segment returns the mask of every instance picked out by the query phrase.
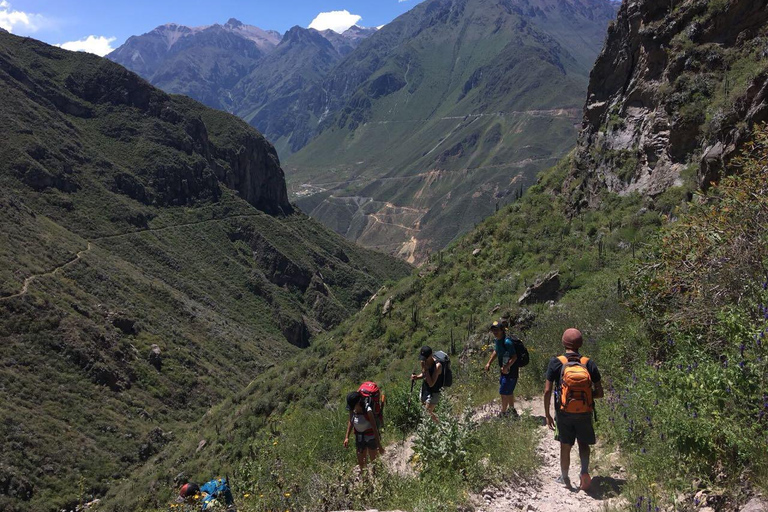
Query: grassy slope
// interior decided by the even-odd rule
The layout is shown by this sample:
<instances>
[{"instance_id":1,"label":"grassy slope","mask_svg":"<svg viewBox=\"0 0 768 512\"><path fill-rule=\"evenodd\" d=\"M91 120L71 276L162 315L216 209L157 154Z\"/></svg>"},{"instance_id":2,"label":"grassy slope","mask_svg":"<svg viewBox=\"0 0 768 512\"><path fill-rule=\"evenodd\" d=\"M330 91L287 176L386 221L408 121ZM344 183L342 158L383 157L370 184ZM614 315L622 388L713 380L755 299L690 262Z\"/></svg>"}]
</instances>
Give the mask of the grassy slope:
<instances>
[{"instance_id":1,"label":"grassy slope","mask_svg":"<svg viewBox=\"0 0 768 512\"><path fill-rule=\"evenodd\" d=\"M577 325L587 337L582 352L594 358L603 370L609 398L598 403L600 438L622 447L630 478L623 490L630 502L660 507L674 503L680 494L691 503L701 481L719 503L742 503L746 494L766 487L766 462L762 442L766 414L761 400L766 358L765 348L764 233L760 226L766 213L763 182L768 144L763 134L758 152L744 173L710 192L709 201L687 204L683 200L694 188L693 180L652 200L604 193L600 207L570 219L563 214L569 192L560 188L570 164L567 160L546 173L521 201L492 216L409 278L391 286L366 309L320 339L306 353L264 373L247 388L203 418L193 437L174 444L125 486L113 488L108 504L113 509L162 508L173 492L172 478L181 470L198 480L217 472L232 474L240 510L379 508L438 511L467 501L467 492L489 485L531 475L536 466L532 442L510 451L483 442L501 435L494 425L519 438L529 436L534 424L524 421L513 426L490 422L465 437L459 417L465 407L483 403L495 395L495 383L479 371L488 355L487 322L508 309L517 312L516 299L532 278L552 269L560 270L565 293L555 306L531 305L536 320L523 332L533 360L522 373L518 396L539 395L548 358L562 349L558 340L564 328ZM342 396L362 380L375 378L389 394L387 441L394 441L412 426L407 405L407 374L414 369L417 349L424 343L447 349L452 336L462 357L454 358L455 381L444 413L454 415L439 447L417 440L419 462L460 449L466 455L454 469L414 478L392 476L372 482L352 483L349 473L354 457L340 447L345 421ZM496 473L482 464L487 453L501 456ZM157 493L135 493L150 481L158 483ZM390 315L381 317L384 302L391 298ZM209 442L198 454L194 452L200 438ZM424 423L416 436L423 437Z\"/></svg>"},{"instance_id":2,"label":"grassy slope","mask_svg":"<svg viewBox=\"0 0 768 512\"><path fill-rule=\"evenodd\" d=\"M110 505L121 510L135 506L137 498L149 507L161 506L170 495L173 478L180 470L199 480L216 471L237 475L241 507L260 511L272 507L303 508L388 507L440 509L434 489L444 502L465 502L466 492L508 478L512 472L479 474L473 469L490 449L482 444L468 444L469 457L463 470L434 480L386 479L375 495L357 495L355 490L342 491L352 459L340 449L345 420L340 397L362 380L376 378L391 397L388 413L393 425L405 425L407 376L413 370L418 347L426 343L448 350L452 332L462 358L456 358L456 385L451 391L451 410L457 415L465 406L481 404L493 397L496 385L479 371L488 355L486 323L514 305L527 284L546 271L559 269L568 292L558 307L532 306L538 320L526 336L532 353L532 364L524 371L519 391L522 396L539 393L547 358L558 350L559 334L566 325L579 325L589 337L587 352L599 358L599 340L621 336L616 324L630 314L617 300L616 281L632 254L631 243L644 239L661 224L661 214L644 210L640 197L606 197L605 207L569 221L562 212L559 187L569 164L566 160L552 170L522 200L487 220L412 276L386 289L373 304L318 341L300 357L267 371L230 402L226 402L201 421L194 437L173 444L152 466L144 468L129 484L113 489ZM508 458L526 476L535 468L534 442ZM127 492L150 481L160 482L162 491L155 495L138 495ZM392 312L385 318L380 317L385 300L392 298ZM534 425L523 423L518 435L530 436ZM201 438L208 441L205 450L192 454ZM263 499L244 499L243 493L268 496ZM389 440L396 440L399 429L389 429ZM318 496L327 496L328 502L317 503Z\"/></svg>"},{"instance_id":3,"label":"grassy slope","mask_svg":"<svg viewBox=\"0 0 768 512\"><path fill-rule=\"evenodd\" d=\"M303 215L271 216L255 208L215 178L213 167L232 180L235 162L227 160L230 150L269 148L258 134L233 117L209 110L185 98L168 97L116 65L95 57L53 48L35 41L0 33L0 84L3 94L0 193L0 279L0 336L4 342L0 386L3 390L1 480L9 483L0 499L0 508L27 510L61 509L77 501L83 492L98 495L126 471L159 450L214 404L242 388L267 368L299 350L285 339L331 327L355 310L388 278L400 276L407 270L404 264L353 246ZM80 87L93 77L110 92L99 101L90 101ZM158 370L147 361L153 343L162 349L162 368ZM268 162L252 161L251 179L269 171ZM26 278L35 275L25 295L16 297ZM118 176L129 181L126 193L115 187Z\"/></svg>"}]
</instances>

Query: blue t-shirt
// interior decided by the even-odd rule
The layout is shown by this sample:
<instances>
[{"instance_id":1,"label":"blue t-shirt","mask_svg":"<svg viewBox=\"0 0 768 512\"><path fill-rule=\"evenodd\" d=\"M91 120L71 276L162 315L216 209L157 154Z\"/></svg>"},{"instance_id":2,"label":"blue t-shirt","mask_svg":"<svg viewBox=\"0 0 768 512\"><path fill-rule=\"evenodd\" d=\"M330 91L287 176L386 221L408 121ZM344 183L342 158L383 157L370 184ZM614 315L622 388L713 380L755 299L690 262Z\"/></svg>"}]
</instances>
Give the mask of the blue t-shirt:
<instances>
[{"instance_id":1,"label":"blue t-shirt","mask_svg":"<svg viewBox=\"0 0 768 512\"><path fill-rule=\"evenodd\" d=\"M495 339L495 349L500 367L507 363L516 353L513 341L508 337L502 340ZM513 365L510 370L509 375L510 377L515 379L519 377L519 369L517 365Z\"/></svg>"}]
</instances>

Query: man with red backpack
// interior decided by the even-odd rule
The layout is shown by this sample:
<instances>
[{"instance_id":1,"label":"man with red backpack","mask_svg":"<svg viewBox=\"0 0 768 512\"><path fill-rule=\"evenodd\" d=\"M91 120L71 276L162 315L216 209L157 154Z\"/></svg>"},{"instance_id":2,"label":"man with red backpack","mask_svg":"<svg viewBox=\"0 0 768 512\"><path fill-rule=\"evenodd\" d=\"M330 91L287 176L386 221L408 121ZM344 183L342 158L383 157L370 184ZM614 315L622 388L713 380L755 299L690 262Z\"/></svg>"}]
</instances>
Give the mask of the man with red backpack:
<instances>
[{"instance_id":1,"label":"man with red backpack","mask_svg":"<svg viewBox=\"0 0 768 512\"><path fill-rule=\"evenodd\" d=\"M544 392L544 404L547 426L556 432L555 439L561 443L560 461L561 465L561 476L556 480L570 488L571 486L568 474L571 450L574 443L578 441L581 466L579 489L586 491L590 488L591 480L589 473L590 445L597 443L592 420L594 412L594 399L604 397L599 369L592 359L581 356L578 351L583 343L582 333L574 328L569 328L563 333L562 342L565 348L565 354L551 359L548 367ZM554 420L550 413L550 404L553 390L555 394L556 415Z\"/></svg>"}]
</instances>

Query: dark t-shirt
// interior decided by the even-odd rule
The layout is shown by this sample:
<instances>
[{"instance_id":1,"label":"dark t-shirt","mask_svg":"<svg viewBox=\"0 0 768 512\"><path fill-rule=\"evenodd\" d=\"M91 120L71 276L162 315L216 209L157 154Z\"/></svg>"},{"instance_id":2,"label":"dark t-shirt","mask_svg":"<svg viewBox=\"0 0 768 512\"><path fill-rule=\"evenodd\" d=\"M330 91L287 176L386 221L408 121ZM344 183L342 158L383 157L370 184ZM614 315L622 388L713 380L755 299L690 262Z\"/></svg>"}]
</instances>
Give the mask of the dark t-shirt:
<instances>
[{"instance_id":1,"label":"dark t-shirt","mask_svg":"<svg viewBox=\"0 0 768 512\"><path fill-rule=\"evenodd\" d=\"M560 383L560 379L562 368L562 364L558 357L552 357L547 368L546 379L551 382L553 382L553 388L555 395L556 410L560 408L559 394L561 388ZM596 384L601 381L601 374L594 360L590 358L587 363L586 368L590 375L592 382ZM576 353L571 353L567 356L580 359L582 356Z\"/></svg>"},{"instance_id":2,"label":"dark t-shirt","mask_svg":"<svg viewBox=\"0 0 768 512\"><path fill-rule=\"evenodd\" d=\"M443 386L444 382L444 374L442 370L436 381L434 386L430 387L427 383L426 378L423 380L422 387L425 390L430 393L440 392ZM435 375L434 374L437 369L437 362L425 371L431 376Z\"/></svg>"}]
</instances>

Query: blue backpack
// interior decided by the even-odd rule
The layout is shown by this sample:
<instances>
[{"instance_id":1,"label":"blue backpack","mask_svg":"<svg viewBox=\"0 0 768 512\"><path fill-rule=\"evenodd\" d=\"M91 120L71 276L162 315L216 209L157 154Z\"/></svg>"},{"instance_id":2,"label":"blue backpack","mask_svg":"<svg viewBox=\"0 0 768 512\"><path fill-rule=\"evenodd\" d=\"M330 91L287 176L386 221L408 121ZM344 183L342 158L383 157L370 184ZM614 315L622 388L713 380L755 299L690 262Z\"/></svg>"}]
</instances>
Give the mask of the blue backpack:
<instances>
[{"instance_id":1,"label":"blue backpack","mask_svg":"<svg viewBox=\"0 0 768 512\"><path fill-rule=\"evenodd\" d=\"M228 478L223 479L219 478L210 481L201 486L200 491L206 494L202 501L202 510L206 510L214 502L222 503L222 500L227 507L233 504L233 497L228 482Z\"/></svg>"}]
</instances>

